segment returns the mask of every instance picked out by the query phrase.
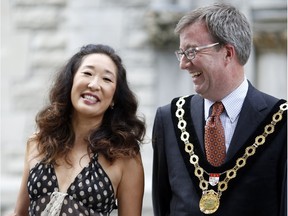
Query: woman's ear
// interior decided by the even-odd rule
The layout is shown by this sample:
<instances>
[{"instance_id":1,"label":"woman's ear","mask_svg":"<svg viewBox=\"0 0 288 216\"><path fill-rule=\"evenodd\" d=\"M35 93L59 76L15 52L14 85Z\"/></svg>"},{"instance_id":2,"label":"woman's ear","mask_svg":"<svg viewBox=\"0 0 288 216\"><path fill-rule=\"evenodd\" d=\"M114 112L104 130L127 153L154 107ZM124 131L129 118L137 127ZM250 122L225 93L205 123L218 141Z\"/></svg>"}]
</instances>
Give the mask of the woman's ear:
<instances>
[{"instance_id":1,"label":"woman's ear","mask_svg":"<svg viewBox=\"0 0 288 216\"><path fill-rule=\"evenodd\" d=\"M110 108L113 109L114 109L114 101L110 104Z\"/></svg>"}]
</instances>

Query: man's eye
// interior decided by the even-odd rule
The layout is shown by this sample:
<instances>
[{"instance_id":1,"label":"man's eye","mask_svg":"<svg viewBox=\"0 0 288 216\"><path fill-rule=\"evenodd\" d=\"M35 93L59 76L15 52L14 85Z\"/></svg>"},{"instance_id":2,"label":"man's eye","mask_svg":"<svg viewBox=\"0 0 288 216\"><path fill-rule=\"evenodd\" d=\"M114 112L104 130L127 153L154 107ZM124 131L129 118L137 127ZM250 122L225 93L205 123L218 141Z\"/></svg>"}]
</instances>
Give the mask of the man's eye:
<instances>
[{"instance_id":1,"label":"man's eye","mask_svg":"<svg viewBox=\"0 0 288 216\"><path fill-rule=\"evenodd\" d=\"M190 49L186 51L186 55L189 56L193 56L195 53L196 52L195 49Z\"/></svg>"}]
</instances>

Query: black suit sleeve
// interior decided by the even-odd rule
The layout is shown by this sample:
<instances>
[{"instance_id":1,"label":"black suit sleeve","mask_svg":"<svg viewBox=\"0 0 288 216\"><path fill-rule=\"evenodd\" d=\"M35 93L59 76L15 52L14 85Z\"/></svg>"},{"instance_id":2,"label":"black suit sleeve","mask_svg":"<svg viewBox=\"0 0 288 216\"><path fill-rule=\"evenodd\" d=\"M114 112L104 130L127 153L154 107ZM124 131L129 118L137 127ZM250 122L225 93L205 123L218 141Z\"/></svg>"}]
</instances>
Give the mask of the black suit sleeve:
<instances>
[{"instance_id":1,"label":"black suit sleeve","mask_svg":"<svg viewBox=\"0 0 288 216\"><path fill-rule=\"evenodd\" d=\"M287 167L287 162L286 164L284 174L285 172L285 174L283 178L282 186L281 203L280 212L280 216L287 216L287 171L286 173Z\"/></svg>"},{"instance_id":2,"label":"black suit sleeve","mask_svg":"<svg viewBox=\"0 0 288 216\"><path fill-rule=\"evenodd\" d=\"M164 138L164 132L163 123L161 117L161 110L160 107L157 111L154 123L152 136L153 154L153 163L152 196L153 208L155 216L164 216L169 214L169 210L171 195L171 189L169 183L168 175L167 164L165 153Z\"/></svg>"},{"instance_id":3,"label":"black suit sleeve","mask_svg":"<svg viewBox=\"0 0 288 216\"><path fill-rule=\"evenodd\" d=\"M280 216L287 216L287 121L282 130L283 132L284 130L284 135L279 135L285 139L283 139L284 145L283 144L284 148L282 151L283 152L281 160L281 171L280 173L282 174L280 178L281 180L282 178L281 193L280 212Z\"/></svg>"}]
</instances>

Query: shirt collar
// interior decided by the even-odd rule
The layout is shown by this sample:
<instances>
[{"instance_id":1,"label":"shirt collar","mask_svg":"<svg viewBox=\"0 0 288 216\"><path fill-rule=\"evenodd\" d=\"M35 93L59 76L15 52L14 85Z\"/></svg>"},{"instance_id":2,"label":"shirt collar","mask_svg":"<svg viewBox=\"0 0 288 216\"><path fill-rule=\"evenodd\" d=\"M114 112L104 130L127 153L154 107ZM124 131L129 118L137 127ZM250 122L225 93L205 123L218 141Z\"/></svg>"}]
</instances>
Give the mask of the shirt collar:
<instances>
[{"instance_id":1,"label":"shirt collar","mask_svg":"<svg viewBox=\"0 0 288 216\"><path fill-rule=\"evenodd\" d=\"M231 122L234 122L237 118L238 117L245 99L248 89L248 82L246 78L245 78L241 85L223 99L221 101L223 104L225 108L226 113ZM209 116L209 113L210 107L216 102L205 99L204 98L205 116L205 120L207 120Z\"/></svg>"}]
</instances>

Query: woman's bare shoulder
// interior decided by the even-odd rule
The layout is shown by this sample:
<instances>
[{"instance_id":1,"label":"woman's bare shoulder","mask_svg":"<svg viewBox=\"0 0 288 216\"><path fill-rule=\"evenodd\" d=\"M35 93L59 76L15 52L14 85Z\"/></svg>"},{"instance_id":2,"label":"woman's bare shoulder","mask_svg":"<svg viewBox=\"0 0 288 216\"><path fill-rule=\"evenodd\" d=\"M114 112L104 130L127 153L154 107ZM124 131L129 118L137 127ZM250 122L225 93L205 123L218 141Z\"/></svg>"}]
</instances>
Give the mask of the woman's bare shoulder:
<instances>
[{"instance_id":1,"label":"woman's bare shoulder","mask_svg":"<svg viewBox=\"0 0 288 216\"><path fill-rule=\"evenodd\" d=\"M38 144L38 142L36 138L37 137L35 133L28 138L26 148L26 158L30 169L34 167L41 159L39 155Z\"/></svg>"},{"instance_id":2,"label":"woman's bare shoulder","mask_svg":"<svg viewBox=\"0 0 288 216\"><path fill-rule=\"evenodd\" d=\"M142 169L143 168L142 157L141 159L141 155L140 153L135 156L133 157L122 158L118 160L120 161L117 161L123 166L121 167L125 170L129 170L140 169L138 168Z\"/></svg>"}]
</instances>

